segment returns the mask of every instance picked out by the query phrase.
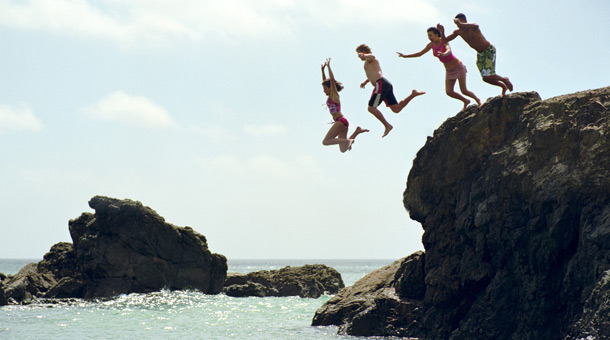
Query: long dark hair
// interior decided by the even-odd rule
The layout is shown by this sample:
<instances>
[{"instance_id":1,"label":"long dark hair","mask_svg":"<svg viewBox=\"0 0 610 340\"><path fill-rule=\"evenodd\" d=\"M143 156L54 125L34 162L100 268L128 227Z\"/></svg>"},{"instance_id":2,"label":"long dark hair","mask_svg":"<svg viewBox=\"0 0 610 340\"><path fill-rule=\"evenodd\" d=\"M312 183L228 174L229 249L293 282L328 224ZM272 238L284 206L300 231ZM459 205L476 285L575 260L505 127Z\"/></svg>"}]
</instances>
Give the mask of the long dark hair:
<instances>
[{"instance_id":1,"label":"long dark hair","mask_svg":"<svg viewBox=\"0 0 610 340\"><path fill-rule=\"evenodd\" d=\"M344 88L341 82L335 80L335 84L337 91L338 92L342 90ZM331 86L331 79L329 78L322 82L322 85L327 87L330 88Z\"/></svg>"},{"instance_id":2,"label":"long dark hair","mask_svg":"<svg viewBox=\"0 0 610 340\"><path fill-rule=\"evenodd\" d=\"M427 29L427 32L431 32L431 31L438 36L441 37L441 34L439 30L435 27L431 27Z\"/></svg>"}]
</instances>

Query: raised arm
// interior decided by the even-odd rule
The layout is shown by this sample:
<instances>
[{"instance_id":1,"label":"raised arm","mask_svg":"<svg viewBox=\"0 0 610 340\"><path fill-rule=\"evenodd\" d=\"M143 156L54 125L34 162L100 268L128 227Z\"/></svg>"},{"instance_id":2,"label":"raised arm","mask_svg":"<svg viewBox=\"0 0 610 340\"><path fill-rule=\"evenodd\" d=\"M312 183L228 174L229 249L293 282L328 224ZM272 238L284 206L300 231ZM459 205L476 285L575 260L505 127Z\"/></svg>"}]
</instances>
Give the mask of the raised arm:
<instances>
[{"instance_id":1,"label":"raised arm","mask_svg":"<svg viewBox=\"0 0 610 340\"><path fill-rule=\"evenodd\" d=\"M431 48L431 43L428 43L424 49L423 49L419 52L411 54L404 54L399 52L395 52L397 53L399 57L406 58L410 58L419 57L423 55L428 52Z\"/></svg>"},{"instance_id":2,"label":"raised arm","mask_svg":"<svg viewBox=\"0 0 610 340\"><path fill-rule=\"evenodd\" d=\"M327 79L325 73L325 71L324 70L327 65L327 62L323 63L321 67L322 77L322 81L325 81Z\"/></svg>"},{"instance_id":3,"label":"raised arm","mask_svg":"<svg viewBox=\"0 0 610 340\"><path fill-rule=\"evenodd\" d=\"M331 83L334 83L335 81L334 75L330 66L330 58L327 58L326 62L325 64L328 69L329 73L329 77L331 81Z\"/></svg>"},{"instance_id":4,"label":"raised arm","mask_svg":"<svg viewBox=\"0 0 610 340\"><path fill-rule=\"evenodd\" d=\"M478 28L479 28L479 25L475 23L462 22L460 19L456 18L455 17L454 21L456 25L457 25L459 29Z\"/></svg>"},{"instance_id":5,"label":"raised arm","mask_svg":"<svg viewBox=\"0 0 610 340\"><path fill-rule=\"evenodd\" d=\"M445 42L448 42L453 40L458 36L458 32L457 30L448 36L445 36L445 33L444 26L439 23L436 27L440 31L442 40Z\"/></svg>"},{"instance_id":6,"label":"raised arm","mask_svg":"<svg viewBox=\"0 0 610 340\"><path fill-rule=\"evenodd\" d=\"M325 62L324 65L323 63L321 68L322 76L322 81L325 81L327 79L325 73L324 69L326 66Z\"/></svg>"},{"instance_id":7,"label":"raised arm","mask_svg":"<svg viewBox=\"0 0 610 340\"><path fill-rule=\"evenodd\" d=\"M336 85L336 81L330 65L330 58L327 58L326 62L325 64L328 69L330 81L330 88L331 92L330 96L335 102L339 102L339 97Z\"/></svg>"}]
</instances>

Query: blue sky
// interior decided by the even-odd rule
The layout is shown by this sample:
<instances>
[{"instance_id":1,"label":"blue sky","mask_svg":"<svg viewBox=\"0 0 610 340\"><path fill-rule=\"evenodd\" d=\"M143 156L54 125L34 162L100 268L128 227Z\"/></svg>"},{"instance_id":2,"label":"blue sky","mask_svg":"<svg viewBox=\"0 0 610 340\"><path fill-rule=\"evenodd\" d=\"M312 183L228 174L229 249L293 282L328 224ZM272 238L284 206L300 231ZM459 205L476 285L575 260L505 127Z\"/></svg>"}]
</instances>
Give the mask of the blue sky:
<instances>
[{"instance_id":1,"label":"blue sky","mask_svg":"<svg viewBox=\"0 0 610 340\"><path fill-rule=\"evenodd\" d=\"M67 221L91 210L86 202L96 195L139 200L177 226L190 226L207 237L211 250L235 259L260 258L399 258L421 249L421 226L410 219L401 202L407 176L416 153L443 121L459 112L461 103L444 95L444 68L430 53L416 59L399 59L394 52L415 53L427 44L426 29L440 22L453 31L452 17L463 11L498 49L497 72L512 79L516 92L535 91L545 98L609 85L609 1L530 1L294 0L120 0L0 0L0 179L0 258L41 258L55 242L70 241ZM358 88L365 76L354 47L362 43L370 44L399 100L415 89L427 91L397 115L382 106L381 110L396 128L382 140L383 127L365 110L372 87ZM331 122L322 92L320 66L328 56L336 76L346 87L341 93L342 109L352 127L361 126L372 131L360 136L349 154L320 143ZM483 83L476 69L474 52L458 37L450 46L468 69L468 87L483 100L498 95L500 89Z\"/></svg>"}]
</instances>

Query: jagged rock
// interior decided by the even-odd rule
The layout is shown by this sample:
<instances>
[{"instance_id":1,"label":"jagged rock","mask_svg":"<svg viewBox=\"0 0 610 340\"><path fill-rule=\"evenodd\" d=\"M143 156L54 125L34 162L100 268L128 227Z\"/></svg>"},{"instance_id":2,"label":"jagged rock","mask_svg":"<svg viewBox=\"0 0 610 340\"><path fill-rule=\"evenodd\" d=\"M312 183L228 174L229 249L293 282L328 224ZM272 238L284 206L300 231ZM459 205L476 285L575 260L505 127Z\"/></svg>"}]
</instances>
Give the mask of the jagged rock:
<instances>
[{"instance_id":1,"label":"jagged rock","mask_svg":"<svg viewBox=\"0 0 610 340\"><path fill-rule=\"evenodd\" d=\"M337 293L344 285L340 273L334 269L320 264L314 265L306 265L299 267L294 267L288 266L281 269L268 271L266 270L254 272L246 274L232 273L228 276L223 290L226 295L235 297L256 296L260 297L267 296L298 296L306 298L317 298L326 293L331 294Z\"/></svg>"},{"instance_id":2,"label":"jagged rock","mask_svg":"<svg viewBox=\"0 0 610 340\"><path fill-rule=\"evenodd\" d=\"M598 281L585 303L583 312L579 320L572 325L570 334L564 340L597 339L606 340L610 338L610 307L610 270L605 272L604 276Z\"/></svg>"},{"instance_id":3,"label":"jagged rock","mask_svg":"<svg viewBox=\"0 0 610 340\"><path fill-rule=\"evenodd\" d=\"M49 252L43 256L43 260L38 263L37 268L39 272L50 272L58 280L65 277L74 275L77 269L74 248L72 244L67 242L61 242L52 246Z\"/></svg>"},{"instance_id":4,"label":"jagged rock","mask_svg":"<svg viewBox=\"0 0 610 340\"><path fill-rule=\"evenodd\" d=\"M541 101L537 93L517 93L489 100L481 109L471 108L444 122L418 153L408 177L404 203L412 218L422 223L424 234L422 239L425 250L424 279L408 284L393 284L401 302L410 305L406 312L390 307L382 318L385 325L371 324L372 334L437 339L532 339L543 340L576 338L582 334L597 334L595 339L610 339L606 326L610 323L608 286L605 282L610 265L610 121L605 108L610 106L610 87L548 99ZM340 330L350 334L350 327L344 326ZM356 313L345 325L361 315ZM407 282L399 277L396 282Z\"/></svg>"},{"instance_id":5,"label":"jagged rock","mask_svg":"<svg viewBox=\"0 0 610 340\"><path fill-rule=\"evenodd\" d=\"M422 295L421 285L418 281L423 281L423 268L424 256L423 252L417 252L405 258L396 261L380 269L375 270L359 280L352 286L343 289L323 305L316 313L312 322L312 326L322 326L335 325L340 326L339 332L359 336L382 336L395 334L395 328L408 329L412 332L417 332L419 325L413 321L413 314L417 312L417 305L410 303L410 299L405 299L398 296L396 287L407 286L403 294L418 297ZM412 288L408 287L409 282L415 283ZM386 329L387 325L392 325L392 329Z\"/></svg>"},{"instance_id":6,"label":"jagged rock","mask_svg":"<svg viewBox=\"0 0 610 340\"><path fill-rule=\"evenodd\" d=\"M194 289L209 294L217 294L221 292L226 276L227 266L225 256L209 252L206 238L189 227L177 227L169 224L151 208L143 206L140 202L96 196L88 203L96 214L84 213L78 218L69 222L69 226L73 244L63 242L54 245L41 262L27 266L13 277L3 281L3 292L8 301L23 302L33 298L87 298L110 297L125 293L142 293L160 290L166 288L175 290Z\"/></svg>"},{"instance_id":7,"label":"jagged rock","mask_svg":"<svg viewBox=\"0 0 610 340\"><path fill-rule=\"evenodd\" d=\"M3 292L6 299L10 301L25 302L37 297L42 296L54 285L57 283L56 279L51 273L46 271L42 272L38 272L38 267L36 263L30 263L22 268L18 273L3 282Z\"/></svg>"}]
</instances>

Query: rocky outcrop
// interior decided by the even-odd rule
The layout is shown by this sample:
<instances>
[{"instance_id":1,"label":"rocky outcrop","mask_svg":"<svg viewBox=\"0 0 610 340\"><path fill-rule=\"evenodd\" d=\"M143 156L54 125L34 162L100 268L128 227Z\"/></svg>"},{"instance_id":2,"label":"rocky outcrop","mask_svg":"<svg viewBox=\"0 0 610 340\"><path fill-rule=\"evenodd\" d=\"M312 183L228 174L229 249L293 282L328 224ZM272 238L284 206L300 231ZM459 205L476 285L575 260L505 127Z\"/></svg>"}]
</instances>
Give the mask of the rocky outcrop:
<instances>
[{"instance_id":1,"label":"rocky outcrop","mask_svg":"<svg viewBox=\"0 0 610 340\"><path fill-rule=\"evenodd\" d=\"M86 298L111 297L119 294L152 292L165 288L174 290L193 289L209 294L216 294L221 292L226 277L227 267L226 258L222 255L210 253L206 238L189 227L179 227L169 224L151 208L143 206L140 202L97 196L90 200L89 204L96 214L86 213L68 223L73 243L59 243L53 246L41 262L24 267L18 274L3 281L3 292L7 300L12 303L23 302L36 297L55 298Z\"/></svg>"},{"instance_id":2,"label":"rocky outcrop","mask_svg":"<svg viewBox=\"0 0 610 340\"><path fill-rule=\"evenodd\" d=\"M248 273L249 274L230 273L227 277L223 291L226 295L235 297L258 296L256 297L273 296L279 297L294 296L299 296L305 298L317 298L324 294L334 294L345 287L340 273L334 269L321 264L314 265L306 265L299 267L294 267L288 266L278 270L266 270Z\"/></svg>"},{"instance_id":3,"label":"rocky outcrop","mask_svg":"<svg viewBox=\"0 0 610 340\"><path fill-rule=\"evenodd\" d=\"M422 277L405 270L403 275L396 275L391 286L400 302L382 310L371 321L352 332L354 320L367 315L364 311L345 317L326 323L342 325L340 329L345 333L407 336L429 339L577 339L589 336L593 339L610 339L608 328L610 323L608 281L610 273L610 103L610 87L543 100L535 93L517 93L488 101L482 109L471 108L449 119L439 128L418 153L408 177L404 203L412 219L421 222L424 232L422 239L425 251ZM415 287L416 294L410 294L410 287Z\"/></svg>"},{"instance_id":4,"label":"rocky outcrop","mask_svg":"<svg viewBox=\"0 0 610 340\"><path fill-rule=\"evenodd\" d=\"M359 336L373 336L383 334L392 334L394 330L385 330L386 327L409 329L413 333L419 333L419 325L415 322L413 316L418 305L410 303L411 299L423 298L423 289L424 273L423 269L424 257L424 252L417 252L408 257L394 262L365 276L353 285L342 290L323 305L316 313L312 322L312 326L333 325L340 325L339 332ZM399 296L397 292L401 292L404 296Z\"/></svg>"}]
</instances>

